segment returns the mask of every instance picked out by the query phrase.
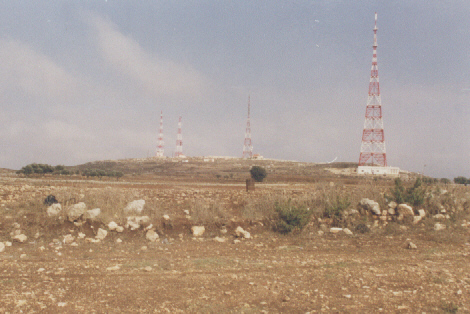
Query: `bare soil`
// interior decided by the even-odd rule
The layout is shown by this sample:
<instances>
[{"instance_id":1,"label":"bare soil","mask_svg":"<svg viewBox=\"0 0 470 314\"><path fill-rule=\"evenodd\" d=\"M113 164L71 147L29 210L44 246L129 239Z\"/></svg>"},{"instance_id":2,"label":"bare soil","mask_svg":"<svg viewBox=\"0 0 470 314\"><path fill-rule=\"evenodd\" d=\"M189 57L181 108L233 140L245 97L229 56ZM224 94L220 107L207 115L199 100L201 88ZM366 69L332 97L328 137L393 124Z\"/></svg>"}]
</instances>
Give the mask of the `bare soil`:
<instances>
[{"instance_id":1,"label":"bare soil","mask_svg":"<svg viewBox=\"0 0 470 314\"><path fill-rule=\"evenodd\" d=\"M461 226L462 221L448 221L446 230L434 231L425 223L400 229L398 225L378 226L365 234L321 233L318 221L313 221L300 233L281 235L273 231L268 219L248 219L244 210L249 201L281 194L288 198L308 197L313 191L322 192L324 187L335 186L356 193L369 193L370 185L383 182L357 181L353 178L334 176L293 182L293 176L283 182L280 175L276 181L257 185L255 193L247 195L243 181L188 180L169 180L141 175L128 180L127 175L118 182L54 178L20 178L10 175L1 177L0 242L11 241L11 232L17 229L29 237L25 243L14 242L0 254L0 313L281 313L470 313L470 231ZM65 196L86 199L98 191L108 195L104 203L113 204L108 196L131 195L132 199L146 198L146 214L157 211L151 218L160 237L157 242L147 241L143 229L120 233L109 231L107 237L99 243L89 243L76 236L81 232L92 238L99 227L107 229L105 220L90 222L78 227L68 221L57 221L45 215L44 197L51 193L60 195L64 201ZM220 204L223 216L206 221L206 232L202 238L193 238L189 227L200 223L184 216L183 209L191 208L198 199ZM253 239L236 239L233 232L238 225L251 232ZM78 246L62 243L65 234L73 235ZM163 213L170 214L171 223L166 223L160 218ZM214 240L215 236L227 238L227 242L221 243ZM391 181L384 181L382 191L389 188ZM120 219L115 213L108 213L108 218ZM418 249L408 249L409 242L414 243ZM227 235L221 232L222 225L228 230ZM202 177L212 178L212 174L205 173Z\"/></svg>"}]
</instances>

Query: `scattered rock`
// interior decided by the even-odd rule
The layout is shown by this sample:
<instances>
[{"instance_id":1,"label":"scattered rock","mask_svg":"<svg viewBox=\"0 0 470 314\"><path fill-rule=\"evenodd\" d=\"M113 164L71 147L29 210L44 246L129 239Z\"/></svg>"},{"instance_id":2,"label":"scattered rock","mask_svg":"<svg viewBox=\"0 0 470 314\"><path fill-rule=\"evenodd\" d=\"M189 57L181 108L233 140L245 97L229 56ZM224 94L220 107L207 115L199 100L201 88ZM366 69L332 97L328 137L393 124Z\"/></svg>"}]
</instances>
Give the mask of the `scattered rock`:
<instances>
[{"instance_id":1,"label":"scattered rock","mask_svg":"<svg viewBox=\"0 0 470 314\"><path fill-rule=\"evenodd\" d=\"M103 240L107 235L107 231L101 228L99 228L95 237L95 238L99 240Z\"/></svg>"},{"instance_id":2,"label":"scattered rock","mask_svg":"<svg viewBox=\"0 0 470 314\"><path fill-rule=\"evenodd\" d=\"M116 243L122 243L122 241L119 237L117 240L116 238Z\"/></svg>"},{"instance_id":3,"label":"scattered rock","mask_svg":"<svg viewBox=\"0 0 470 314\"><path fill-rule=\"evenodd\" d=\"M109 271L116 271L120 269L120 265L114 265L116 266L107 267L106 270Z\"/></svg>"},{"instance_id":4,"label":"scattered rock","mask_svg":"<svg viewBox=\"0 0 470 314\"><path fill-rule=\"evenodd\" d=\"M83 219L90 219L92 220L99 216L101 212L100 208L96 208L94 209L93 209L86 211L84 215L83 214Z\"/></svg>"},{"instance_id":5,"label":"scattered rock","mask_svg":"<svg viewBox=\"0 0 470 314\"><path fill-rule=\"evenodd\" d=\"M82 239L86 237L86 235L84 233L80 232L80 234L79 232L77 237L80 239Z\"/></svg>"},{"instance_id":6,"label":"scattered rock","mask_svg":"<svg viewBox=\"0 0 470 314\"><path fill-rule=\"evenodd\" d=\"M203 226L195 226L191 227L191 229L193 236L197 237L201 237L204 233L205 231L205 227Z\"/></svg>"},{"instance_id":7,"label":"scattered rock","mask_svg":"<svg viewBox=\"0 0 470 314\"><path fill-rule=\"evenodd\" d=\"M381 211L378 202L371 200L367 198L363 198L360 202L360 206L376 215L381 215Z\"/></svg>"},{"instance_id":8,"label":"scattered rock","mask_svg":"<svg viewBox=\"0 0 470 314\"><path fill-rule=\"evenodd\" d=\"M57 203L56 203L54 204L53 204L47 208L46 212L49 217L58 216L62 210L61 204Z\"/></svg>"},{"instance_id":9,"label":"scattered rock","mask_svg":"<svg viewBox=\"0 0 470 314\"><path fill-rule=\"evenodd\" d=\"M145 204L145 200L136 200L126 204L128 205L124 208L124 212L126 213L130 213L130 212L139 214L141 213L143 209Z\"/></svg>"},{"instance_id":10,"label":"scattered rock","mask_svg":"<svg viewBox=\"0 0 470 314\"><path fill-rule=\"evenodd\" d=\"M80 202L80 203L75 204L68 207L67 210L67 216L69 221L73 222L79 219L86 211L86 205L84 202Z\"/></svg>"},{"instance_id":11,"label":"scattered rock","mask_svg":"<svg viewBox=\"0 0 470 314\"><path fill-rule=\"evenodd\" d=\"M419 216L424 217L426 216L426 213L424 209L420 209L418 210Z\"/></svg>"},{"instance_id":12,"label":"scattered rock","mask_svg":"<svg viewBox=\"0 0 470 314\"><path fill-rule=\"evenodd\" d=\"M124 227L118 225L116 222L112 221L108 224L108 227L111 232L112 231L116 231L120 233L124 231Z\"/></svg>"},{"instance_id":13,"label":"scattered rock","mask_svg":"<svg viewBox=\"0 0 470 314\"><path fill-rule=\"evenodd\" d=\"M388 207L392 209L396 209L398 205L396 202L392 201L388 204Z\"/></svg>"},{"instance_id":14,"label":"scattered rock","mask_svg":"<svg viewBox=\"0 0 470 314\"><path fill-rule=\"evenodd\" d=\"M151 219L147 216L128 216L127 219L126 228L130 228L131 230L135 230L140 228L142 224L147 224L150 220Z\"/></svg>"},{"instance_id":15,"label":"scattered rock","mask_svg":"<svg viewBox=\"0 0 470 314\"><path fill-rule=\"evenodd\" d=\"M348 235L353 235L353 233L350 229L346 228L345 229L344 227L343 232Z\"/></svg>"},{"instance_id":16,"label":"scattered rock","mask_svg":"<svg viewBox=\"0 0 470 314\"><path fill-rule=\"evenodd\" d=\"M0 253L4 252L5 250L5 244L2 242L0 242Z\"/></svg>"},{"instance_id":17,"label":"scattered rock","mask_svg":"<svg viewBox=\"0 0 470 314\"><path fill-rule=\"evenodd\" d=\"M437 231L443 230L446 229L446 225L438 223L437 222L434 226L434 230Z\"/></svg>"},{"instance_id":18,"label":"scattered rock","mask_svg":"<svg viewBox=\"0 0 470 314\"><path fill-rule=\"evenodd\" d=\"M413 219L413 224L416 224L420 222L424 217L425 216L414 216Z\"/></svg>"},{"instance_id":19,"label":"scattered rock","mask_svg":"<svg viewBox=\"0 0 470 314\"><path fill-rule=\"evenodd\" d=\"M73 242L74 240L74 236L70 235L72 234L68 234L64 236L63 243L65 244L69 244Z\"/></svg>"},{"instance_id":20,"label":"scattered rock","mask_svg":"<svg viewBox=\"0 0 470 314\"><path fill-rule=\"evenodd\" d=\"M411 206L410 206L406 204L399 204L397 208L397 211L398 215L403 215L404 217L409 216L414 216L414 212Z\"/></svg>"},{"instance_id":21,"label":"scattered rock","mask_svg":"<svg viewBox=\"0 0 470 314\"><path fill-rule=\"evenodd\" d=\"M330 233L334 233L335 234L341 232L339 231L343 231L343 228L339 228L333 227L329 229Z\"/></svg>"},{"instance_id":22,"label":"scattered rock","mask_svg":"<svg viewBox=\"0 0 470 314\"><path fill-rule=\"evenodd\" d=\"M20 235L16 235L13 237L13 241L17 241L18 242L23 243L27 240L27 236L23 234L18 234Z\"/></svg>"},{"instance_id":23,"label":"scattered rock","mask_svg":"<svg viewBox=\"0 0 470 314\"><path fill-rule=\"evenodd\" d=\"M235 235L240 238L250 239L251 237L250 233L249 232L244 230L241 226L238 226L235 230Z\"/></svg>"},{"instance_id":24,"label":"scattered rock","mask_svg":"<svg viewBox=\"0 0 470 314\"><path fill-rule=\"evenodd\" d=\"M218 242L223 243L227 241L227 238L223 237L219 237L217 235L214 239L214 241Z\"/></svg>"},{"instance_id":25,"label":"scattered rock","mask_svg":"<svg viewBox=\"0 0 470 314\"><path fill-rule=\"evenodd\" d=\"M171 220L170 219L169 215L165 214L164 216L163 214L163 219L167 221Z\"/></svg>"},{"instance_id":26,"label":"scattered rock","mask_svg":"<svg viewBox=\"0 0 470 314\"><path fill-rule=\"evenodd\" d=\"M433 215L434 220L435 219L437 219L441 220L446 219L446 216L442 214L435 214L437 215Z\"/></svg>"},{"instance_id":27,"label":"scattered rock","mask_svg":"<svg viewBox=\"0 0 470 314\"><path fill-rule=\"evenodd\" d=\"M417 247L414 243L410 242L408 243L408 247L406 248L411 249L417 249Z\"/></svg>"},{"instance_id":28,"label":"scattered rock","mask_svg":"<svg viewBox=\"0 0 470 314\"><path fill-rule=\"evenodd\" d=\"M147 266L143 269L148 272L152 271L152 267L151 266Z\"/></svg>"},{"instance_id":29,"label":"scattered rock","mask_svg":"<svg viewBox=\"0 0 470 314\"><path fill-rule=\"evenodd\" d=\"M146 239L152 242L155 242L159 237L158 233L153 230L148 230L146 234Z\"/></svg>"}]
</instances>

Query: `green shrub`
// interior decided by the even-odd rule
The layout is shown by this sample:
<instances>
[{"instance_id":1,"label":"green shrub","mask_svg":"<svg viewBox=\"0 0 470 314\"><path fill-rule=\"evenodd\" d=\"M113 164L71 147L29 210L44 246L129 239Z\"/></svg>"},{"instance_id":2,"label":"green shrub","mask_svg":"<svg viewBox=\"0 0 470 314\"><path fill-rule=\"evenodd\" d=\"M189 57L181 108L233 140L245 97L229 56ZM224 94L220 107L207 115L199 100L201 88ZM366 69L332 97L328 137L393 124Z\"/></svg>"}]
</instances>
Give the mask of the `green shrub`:
<instances>
[{"instance_id":1,"label":"green shrub","mask_svg":"<svg viewBox=\"0 0 470 314\"><path fill-rule=\"evenodd\" d=\"M464 184L465 186L470 183L470 180L462 176L460 176L455 178L454 179L454 183L457 184Z\"/></svg>"},{"instance_id":2,"label":"green shrub","mask_svg":"<svg viewBox=\"0 0 470 314\"><path fill-rule=\"evenodd\" d=\"M400 178L395 179L395 183L394 187L390 191L392 195L385 195L386 200L392 200L399 204L403 203L407 203L413 206L419 206L424 204L426 191L422 184L422 180L418 177L412 187L405 189L405 188Z\"/></svg>"},{"instance_id":3,"label":"green shrub","mask_svg":"<svg viewBox=\"0 0 470 314\"><path fill-rule=\"evenodd\" d=\"M275 230L281 233L286 234L291 232L295 230L302 230L307 224L312 213L308 208L300 206L293 206L289 200L286 204L275 203L275 210L278 214L278 218L275 226Z\"/></svg>"},{"instance_id":4,"label":"green shrub","mask_svg":"<svg viewBox=\"0 0 470 314\"><path fill-rule=\"evenodd\" d=\"M257 182L262 182L267 175L267 173L265 169L259 166L253 166L250 170L250 174L253 179Z\"/></svg>"},{"instance_id":5,"label":"green shrub","mask_svg":"<svg viewBox=\"0 0 470 314\"><path fill-rule=\"evenodd\" d=\"M351 203L348 197L341 197L340 195L336 195L336 197L331 200L327 200L325 206L324 216L330 218L332 218L338 220L342 217L343 212L351 205Z\"/></svg>"}]
</instances>

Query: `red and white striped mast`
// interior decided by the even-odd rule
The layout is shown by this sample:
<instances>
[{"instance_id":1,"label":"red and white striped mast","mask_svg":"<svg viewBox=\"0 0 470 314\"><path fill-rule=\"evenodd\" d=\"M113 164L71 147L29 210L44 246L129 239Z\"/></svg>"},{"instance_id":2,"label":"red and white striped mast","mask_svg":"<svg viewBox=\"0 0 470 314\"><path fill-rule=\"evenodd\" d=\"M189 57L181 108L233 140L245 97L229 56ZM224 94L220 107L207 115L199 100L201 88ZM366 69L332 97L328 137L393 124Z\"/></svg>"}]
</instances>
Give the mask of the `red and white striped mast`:
<instances>
[{"instance_id":1,"label":"red and white striped mast","mask_svg":"<svg viewBox=\"0 0 470 314\"><path fill-rule=\"evenodd\" d=\"M377 60L377 13L375 13L374 41L373 48L373 52L369 90L367 105L366 109L364 127L359 162L359 166L371 165L372 166L387 166L385 142L381 100L379 84L379 80Z\"/></svg>"},{"instance_id":2,"label":"red and white striped mast","mask_svg":"<svg viewBox=\"0 0 470 314\"><path fill-rule=\"evenodd\" d=\"M161 112L160 122L159 135L158 140L156 153L156 157L163 157L164 155L164 149L163 130L163 119L162 110Z\"/></svg>"},{"instance_id":3,"label":"red and white striped mast","mask_svg":"<svg viewBox=\"0 0 470 314\"><path fill-rule=\"evenodd\" d=\"M251 134L250 115L250 95L248 98L248 109L247 122L245 136L243 151L243 158L252 158L252 154L253 148L251 138Z\"/></svg>"},{"instance_id":4,"label":"red and white striped mast","mask_svg":"<svg viewBox=\"0 0 470 314\"><path fill-rule=\"evenodd\" d=\"M183 144L182 139L182 130L181 132L182 126L182 117L180 116L179 118L176 145L175 157L184 157L182 149Z\"/></svg>"}]
</instances>

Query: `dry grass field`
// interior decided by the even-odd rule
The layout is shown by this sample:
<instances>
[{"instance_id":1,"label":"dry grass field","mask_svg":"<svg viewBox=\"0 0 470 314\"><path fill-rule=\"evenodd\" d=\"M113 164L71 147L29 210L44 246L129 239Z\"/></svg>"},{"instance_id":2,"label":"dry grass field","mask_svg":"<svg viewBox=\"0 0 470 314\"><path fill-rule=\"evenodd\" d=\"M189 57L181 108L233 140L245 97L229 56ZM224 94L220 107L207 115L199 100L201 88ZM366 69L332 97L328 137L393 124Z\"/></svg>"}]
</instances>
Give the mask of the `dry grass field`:
<instances>
[{"instance_id":1,"label":"dry grass field","mask_svg":"<svg viewBox=\"0 0 470 314\"><path fill-rule=\"evenodd\" d=\"M358 205L364 197L376 201L383 212L389 210L387 197L394 185L393 179L356 177L351 172L353 164L317 164L262 160L194 158L183 161L149 159L96 162L69 168L73 171L91 169L123 171L123 178L87 178L83 176L19 176L8 170L0 171L0 242L5 245L0 255L0 313L354 313L470 313L470 191L468 187L449 184L425 184L425 204L413 207L414 214L400 218L389 213L374 215ZM304 228L285 234L276 231L280 208L308 208L308 222ZM123 211L127 204L136 200L146 200L141 215L149 218L133 231L129 226L121 232L110 229L109 222L125 227L131 214ZM100 208L99 217L69 221L67 207L81 202L86 203L86 210ZM268 176L264 183L257 183L255 191L246 192L245 181L253 164L267 168ZM60 203L63 210L56 216L47 215L44 199L52 193ZM405 174L404 187L410 187L416 178L413 174ZM190 229L194 226L205 226L203 236L195 236ZM249 232L250 238L236 237L237 226ZM158 233L158 240L146 239L149 229ZM417 219L419 209L424 209L425 216ZM107 231L105 238L100 238L100 229Z\"/></svg>"}]
</instances>

